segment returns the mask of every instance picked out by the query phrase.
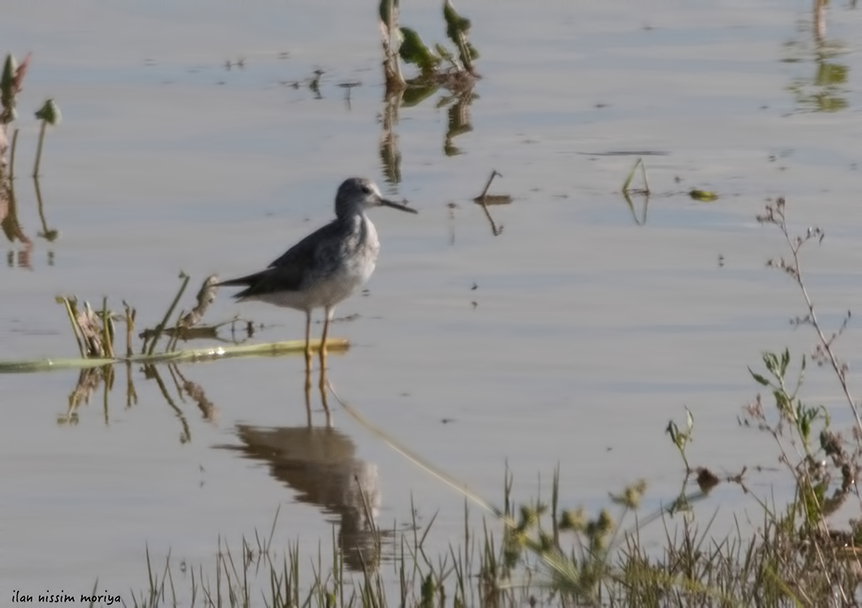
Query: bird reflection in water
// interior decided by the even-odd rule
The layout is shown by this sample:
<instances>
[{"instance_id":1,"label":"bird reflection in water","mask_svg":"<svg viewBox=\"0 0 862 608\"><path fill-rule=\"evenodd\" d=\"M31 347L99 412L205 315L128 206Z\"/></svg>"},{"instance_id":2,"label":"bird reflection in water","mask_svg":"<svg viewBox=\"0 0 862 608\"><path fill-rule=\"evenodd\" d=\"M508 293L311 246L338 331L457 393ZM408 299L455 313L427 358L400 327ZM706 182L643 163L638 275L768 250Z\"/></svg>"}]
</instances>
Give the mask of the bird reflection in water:
<instances>
[{"instance_id":1,"label":"bird reflection in water","mask_svg":"<svg viewBox=\"0 0 862 608\"><path fill-rule=\"evenodd\" d=\"M348 568L355 571L371 568L378 562L379 548L375 524L381 501L377 466L356 458L356 447L348 436L332 427L324 389L321 393L326 419L326 426L313 426L307 391L308 425L298 427L256 427L237 424L237 435L243 445L229 447L241 452L244 457L267 463L272 476L297 492L296 499L301 502L317 505L327 514L337 516L330 521L339 525L338 542Z\"/></svg>"}]
</instances>

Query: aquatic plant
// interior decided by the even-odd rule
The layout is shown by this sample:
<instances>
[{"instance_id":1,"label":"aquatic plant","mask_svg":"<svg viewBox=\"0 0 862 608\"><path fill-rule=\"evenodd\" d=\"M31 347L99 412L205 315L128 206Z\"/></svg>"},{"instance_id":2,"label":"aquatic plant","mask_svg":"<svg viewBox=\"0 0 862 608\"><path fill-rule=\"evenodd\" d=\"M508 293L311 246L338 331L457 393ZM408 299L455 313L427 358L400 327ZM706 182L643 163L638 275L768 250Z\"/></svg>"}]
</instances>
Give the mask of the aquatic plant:
<instances>
[{"instance_id":1,"label":"aquatic plant","mask_svg":"<svg viewBox=\"0 0 862 608\"><path fill-rule=\"evenodd\" d=\"M23 79L27 71L31 55L28 53L20 65L12 54L8 54L5 60L2 75L0 75L0 125L7 125L16 119L16 113L17 97L22 89Z\"/></svg>"},{"instance_id":2,"label":"aquatic plant","mask_svg":"<svg viewBox=\"0 0 862 608\"><path fill-rule=\"evenodd\" d=\"M48 125L55 126L59 124L61 120L61 116L60 111L53 99L48 99L38 111L36 111L35 116L40 122L40 131L34 168L32 175L34 179L38 178L45 133Z\"/></svg>"},{"instance_id":3,"label":"aquatic plant","mask_svg":"<svg viewBox=\"0 0 862 608\"><path fill-rule=\"evenodd\" d=\"M467 39L472 22L458 13L450 0L443 0L443 15L446 26L446 34L455 47L454 53L438 42L431 50L413 28L399 26L399 0L381 0L379 7L379 21L384 53L384 69L387 91L407 87L416 90L419 98L425 98L440 86L451 90L468 88L478 76L474 63L480 54ZM418 66L420 73L418 77L405 81L401 69L400 61Z\"/></svg>"},{"instance_id":4,"label":"aquatic plant","mask_svg":"<svg viewBox=\"0 0 862 608\"><path fill-rule=\"evenodd\" d=\"M196 297L196 304L188 311L180 310L173 325L169 323L189 281L188 275L180 273L182 282L179 291L168 307L161 321L155 328L143 330L139 336L142 341L139 354L135 355L132 343L137 310L125 302L123 315L109 310L107 297L103 298L101 309L96 310L87 302L80 303L76 296L57 296L56 302L64 305L81 358L54 358L35 360L0 361L0 373L26 373L66 369L83 369L125 363L155 364L254 356L273 356L304 351L306 341L298 340L246 345L235 339L220 339L217 330L226 326L243 328L249 338L254 332L254 323L238 317L212 325L200 325L206 309L215 297L217 277L211 276L206 279ZM179 340L202 339L213 339L223 343L219 346L180 350L176 348ZM126 355L115 353L116 323L125 323ZM349 346L345 339L327 338L327 348L334 351L344 350ZM155 347L163 335L170 339L164 351L156 352ZM311 350L318 350L321 345L320 340L312 340Z\"/></svg>"}]
</instances>

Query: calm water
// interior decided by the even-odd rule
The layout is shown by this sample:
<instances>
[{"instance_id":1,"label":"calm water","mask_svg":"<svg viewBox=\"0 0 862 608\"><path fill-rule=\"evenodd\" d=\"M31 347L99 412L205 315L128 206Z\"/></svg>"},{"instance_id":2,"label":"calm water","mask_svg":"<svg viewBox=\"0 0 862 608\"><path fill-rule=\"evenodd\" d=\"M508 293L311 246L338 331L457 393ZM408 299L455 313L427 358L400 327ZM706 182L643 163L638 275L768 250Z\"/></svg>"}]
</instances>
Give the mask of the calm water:
<instances>
[{"instance_id":1,"label":"calm water","mask_svg":"<svg viewBox=\"0 0 862 608\"><path fill-rule=\"evenodd\" d=\"M378 426L491 501L501 502L505 462L515 471L517 499L533 496L559 462L564 505L598 507L610 491L643 476L649 481L648 509L675 497L681 481L681 462L662 430L688 406L697 420L691 460L723 472L776 463L776 451L763 436L737 428L737 413L757 391L746 371L766 348L808 352L812 335L790 330L786 319L802 313L800 296L785 278L764 268L765 259L783 253L780 235L753 220L767 198L786 195L795 230L816 222L829 236L804 262L824 319L835 320L862 297L862 208L859 203L862 16L845 2L832 2L819 40L806 2L552 2L533 3L461 2L458 8L472 19L482 78L466 116L472 129L449 140L461 153L446 156L448 114L438 95L401 111L396 125L402 182L386 186L421 211L418 217L380 209L373 214L384 247L366 298L358 295L339 306L338 316L358 316L332 329L354 345L345 355L331 356L329 377L341 395ZM0 266L0 360L74 356L76 347L56 294L137 307L139 328L155 326L176 291L180 269L194 276L184 307L206 274L233 275L255 270L331 217L334 191L342 178L358 173L384 183L379 154L384 108L375 12L346 1L335 11L312 2L229 3L60 2L3 6L0 51L34 55L19 104L18 219L32 245L4 241L6 263ZM384 529L411 521L411 495L423 525L439 510L431 550L444 549L462 535L463 499L367 433L331 401L334 428L326 429L318 393L312 393L313 430L307 427L301 356L159 367L160 379L118 366L110 395L101 386L77 412L77 423L58 423L66 414L79 372L0 377L0 592L89 591L98 576L100 588L120 594L146 586L145 543L154 559L206 565L214 560L218 535L238 545L241 536L269 530L278 507L277 543L297 539L309 555L330 544L333 524L347 549L368 542L354 479L361 478ZM258 304L234 305L223 291L206 316L213 323L238 315L266 326L253 339L274 341L302 336L302 314ZM46 226L42 226L29 173L39 127L30 114L46 97L56 97L65 121L48 133L40 183ZM631 210L617 192L636 157L619 151L661 152L644 157L654 197ZM445 38L438 2L404 8L401 19L431 42ZM493 168L504 174L490 190L514 196L514 204L490 208L499 236L473 202ZM833 405L836 423L850 419L827 373L809 376L810 399ZM738 489L719 487L705 510L751 506ZM862 355L853 323L840 347L853 369ZM694 186L719 193L715 203L697 203L684 194ZM777 477L761 472L748 483L766 496ZM318 96L302 83L322 69ZM46 228L61 231L53 243L36 235ZM360 81L346 102L341 82ZM203 408L188 393L203 390Z\"/></svg>"}]
</instances>

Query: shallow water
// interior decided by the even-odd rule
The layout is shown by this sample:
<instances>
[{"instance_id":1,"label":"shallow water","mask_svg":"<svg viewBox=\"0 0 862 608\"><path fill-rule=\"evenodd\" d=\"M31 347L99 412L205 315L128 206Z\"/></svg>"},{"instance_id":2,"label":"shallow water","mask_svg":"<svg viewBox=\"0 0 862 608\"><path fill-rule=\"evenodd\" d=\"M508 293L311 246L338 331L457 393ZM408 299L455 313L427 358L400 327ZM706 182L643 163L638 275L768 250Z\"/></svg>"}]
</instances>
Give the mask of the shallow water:
<instances>
[{"instance_id":1,"label":"shallow water","mask_svg":"<svg viewBox=\"0 0 862 608\"><path fill-rule=\"evenodd\" d=\"M829 8L819 44L805 3L548 3L458 5L472 20L482 78L467 113L472 130L451 139L461 155L444 155L447 113L431 100L401 111L397 126L402 181L395 190L421 213L373 212L384 247L366 298L358 294L338 307L338 316L359 315L333 328L353 346L330 360L329 378L342 397L403 444L493 502L501 503L505 462L514 471L516 499L530 498L559 462L563 503L595 508L623 484L642 477L649 481L647 510L675 497L681 481L681 462L663 430L689 406L697 421L690 459L727 473L758 465L775 467L777 452L763 436L737 427L737 414L757 391L746 370L764 349L808 352L813 335L789 329L787 318L802 314L801 299L787 279L764 268L765 259L785 253L779 233L754 221L767 197L786 196L795 230L816 222L828 232L822 248L812 248L804 265L824 319L836 322L862 296L859 191L860 12L838 2ZM34 52L20 104L18 218L32 246L6 242L7 264L0 267L0 360L74 356L75 348L57 293L137 307L139 328L154 326L175 293L180 268L199 282L210 272L230 276L255 270L331 217L331 199L341 178L361 173L383 183L378 150L384 109L375 14L347 1L333 13L313 3L234 5L81 2L52 4L51 14L24 2L3 8L2 51ZM145 587L144 544L155 560L211 564L219 533L229 542L269 529L278 508L277 541L296 540L310 555L329 543L333 524L346 536L363 525L348 478L359 469L378 494L380 526L411 522L411 495L422 525L437 512L432 552L462 535L463 499L385 445L332 403L335 430L307 431L301 356L181 365L176 381L160 366L161 383L131 368L137 401L127 407L125 368L119 367L106 406L101 387L78 412L76 424L62 423L78 371L1 378L4 423L0 432L0 577L3 594L60 589L88 592L96 578L112 593ZM241 315L265 326L253 339L272 342L302 335L302 315L256 304L234 305L223 291L206 316L213 322ZM29 112L52 95L65 120L47 136L40 183L47 227L61 231L56 242L43 240L29 171L38 129ZM660 151L644 157L654 197L630 208L617 192L636 158L622 151ZM807 380L812 401L833 405L836 424L850 420L829 374L813 371ZM432 40L444 38L438 5L403 9L402 20ZM514 204L490 208L499 236L473 202L493 168L504 174L490 190L514 196ZM719 487L705 508L750 506L736 487ZM860 356L853 322L840 347L852 370ZM195 382L215 409L202 410L176 386ZM684 193L694 186L720 193L715 203L696 203ZM764 495L778 477L766 472L748 479ZM314 425L326 425L318 394L311 393ZM302 85L320 67L320 99ZM339 82L360 80L347 105Z\"/></svg>"}]
</instances>

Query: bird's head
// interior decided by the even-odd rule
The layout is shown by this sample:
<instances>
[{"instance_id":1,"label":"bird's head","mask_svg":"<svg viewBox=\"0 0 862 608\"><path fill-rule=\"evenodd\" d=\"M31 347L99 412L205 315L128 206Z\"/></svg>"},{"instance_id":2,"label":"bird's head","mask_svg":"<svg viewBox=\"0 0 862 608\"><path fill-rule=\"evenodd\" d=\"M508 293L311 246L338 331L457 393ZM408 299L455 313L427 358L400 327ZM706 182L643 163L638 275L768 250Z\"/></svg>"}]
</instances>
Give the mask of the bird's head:
<instances>
[{"instance_id":1,"label":"bird's head","mask_svg":"<svg viewBox=\"0 0 862 608\"><path fill-rule=\"evenodd\" d=\"M337 217L341 217L362 211L372 207L385 206L413 213L418 213L416 210L399 203L384 198L376 184L365 178L348 178L342 183L337 192L335 205Z\"/></svg>"}]
</instances>

